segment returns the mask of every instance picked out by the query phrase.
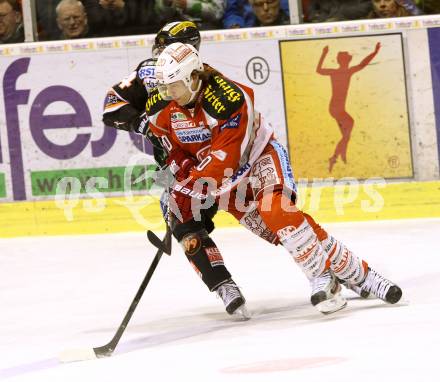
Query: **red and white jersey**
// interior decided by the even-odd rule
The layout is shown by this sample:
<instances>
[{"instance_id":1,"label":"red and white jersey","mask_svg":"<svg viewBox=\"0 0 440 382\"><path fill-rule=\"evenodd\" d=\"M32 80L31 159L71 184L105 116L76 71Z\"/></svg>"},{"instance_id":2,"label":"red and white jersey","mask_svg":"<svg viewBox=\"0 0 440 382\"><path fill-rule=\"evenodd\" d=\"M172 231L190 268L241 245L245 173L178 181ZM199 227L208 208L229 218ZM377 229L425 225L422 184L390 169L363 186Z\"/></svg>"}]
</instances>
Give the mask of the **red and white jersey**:
<instances>
[{"instance_id":1,"label":"red and white jersey","mask_svg":"<svg viewBox=\"0 0 440 382\"><path fill-rule=\"evenodd\" d=\"M146 105L147 113L150 117L150 124L152 132L157 136L162 138L163 145L170 151L175 150L182 150L189 155L195 157L199 162L198 166L193 169L190 174L194 179L206 178L214 178L219 186L223 180L221 189L230 188L237 184L242 178L248 174L252 165L262 152L273 135L273 130L271 126L264 123L260 113L254 110L254 94L252 89L248 87L227 79L215 71L203 84L199 95L192 109L180 106L175 101L164 101L156 90L151 94Z\"/></svg>"}]
</instances>

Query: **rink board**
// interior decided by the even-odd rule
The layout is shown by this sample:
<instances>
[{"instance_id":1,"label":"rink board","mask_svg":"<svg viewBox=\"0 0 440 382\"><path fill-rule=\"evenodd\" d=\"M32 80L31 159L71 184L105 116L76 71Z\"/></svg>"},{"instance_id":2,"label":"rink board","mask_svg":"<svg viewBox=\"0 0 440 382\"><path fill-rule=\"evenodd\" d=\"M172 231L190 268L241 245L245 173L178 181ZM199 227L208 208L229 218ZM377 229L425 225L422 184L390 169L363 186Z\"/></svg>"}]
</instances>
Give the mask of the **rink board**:
<instances>
[{"instance_id":1,"label":"rink board","mask_svg":"<svg viewBox=\"0 0 440 382\"><path fill-rule=\"evenodd\" d=\"M8 237L42 235L65 235L107 233L154 230L163 230L164 226L157 198L149 196L136 196L130 199L122 198L85 199L69 200L57 203L53 201L40 201L16 203L0 203L0 237ZM334 222L372 220L418 218L440 217L440 182L420 182L377 184L358 183L349 188L350 179L345 184L341 182L335 186L299 187L299 207L311 214L320 222ZM237 222L227 213L221 212L215 217L216 227L228 227L237 226Z\"/></svg>"},{"instance_id":2,"label":"rink board","mask_svg":"<svg viewBox=\"0 0 440 382\"><path fill-rule=\"evenodd\" d=\"M289 148L296 177L356 177L360 179L375 177L397 180L433 181L440 179L434 101L435 73L437 44L435 39L440 20L439 15L385 20L359 20L336 23L297 25L202 32L201 58L226 76L252 88L255 93L255 107L273 127L278 141ZM58 180L64 176L74 177L87 191L87 181L94 176L101 179L98 189L107 197L117 197L121 191L123 168L133 165L138 166L152 163L152 147L139 136L103 126L102 111L107 88L128 75L149 55L154 35L137 36L12 44L0 47L2 86L0 90L0 203L50 200L56 191ZM347 99L347 111L357 121L348 145L347 164L339 160L329 175L328 161L341 135L328 109L330 93L329 79L316 74L315 68L324 46L329 45L330 52L324 66L334 68L336 52L351 52L353 65L359 64L379 41L381 45L380 51L368 67L353 75ZM280 44L288 49L283 53ZM94 69L99 61L99 70Z\"/></svg>"}]
</instances>

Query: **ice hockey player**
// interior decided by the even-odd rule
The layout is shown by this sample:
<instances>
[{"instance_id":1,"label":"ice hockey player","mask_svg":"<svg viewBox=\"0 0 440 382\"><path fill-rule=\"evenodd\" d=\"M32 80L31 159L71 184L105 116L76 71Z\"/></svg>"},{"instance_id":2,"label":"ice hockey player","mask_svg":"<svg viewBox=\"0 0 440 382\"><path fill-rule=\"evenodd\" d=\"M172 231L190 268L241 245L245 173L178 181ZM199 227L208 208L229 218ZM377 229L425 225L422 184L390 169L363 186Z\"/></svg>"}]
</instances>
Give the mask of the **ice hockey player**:
<instances>
[{"instance_id":1,"label":"ice hockey player","mask_svg":"<svg viewBox=\"0 0 440 382\"><path fill-rule=\"evenodd\" d=\"M165 161L166 155L161 144L150 131L148 127L148 118L145 111L145 105L148 99L149 93L156 87L155 70L155 65L158 54L168 45L175 42L179 42L191 44L198 50L201 42L201 36L196 26L193 22L185 21L180 22L174 22L166 24L156 35L154 44L152 50L152 57L142 61L130 75L114 86L107 92L104 108L103 117L103 121L106 125L122 130L135 132L144 136L152 143L153 147L155 160L160 167L166 166Z\"/></svg>"},{"instance_id":2,"label":"ice hockey player","mask_svg":"<svg viewBox=\"0 0 440 382\"><path fill-rule=\"evenodd\" d=\"M106 125L122 130L135 132L142 135L152 143L154 152L154 157L159 168L165 168L175 160L167 157L167 153L163 148L162 144L152 133L149 127L148 118L145 111L145 105L150 94L156 87L155 68L156 58L150 58L141 62L137 67L127 78L116 84L108 91L103 116L103 120ZM195 24L187 21L167 23L156 35L151 55L155 57L169 44L179 42L191 44L198 51L201 40L200 34ZM326 275L309 280L313 285L319 285L326 284L333 292L328 292L324 297L321 292L320 298L313 297L312 303L325 313L330 313L345 306L345 301L338 293L339 285ZM278 238L266 226L257 210L253 209L243 214L236 215L242 225L257 235L272 243L278 243ZM210 289L216 291L222 298L228 313L234 313L237 306L243 305L245 300L231 279L220 286L210 284ZM217 204L213 204L209 209L203 210L201 221L189 228L206 235L211 233L214 228L213 218L217 211ZM168 190L164 190L161 200L162 209L165 219L167 215ZM185 166L190 166L194 164L192 159L179 162L183 167L180 173L185 171ZM346 283L347 287L359 293L357 288ZM229 290L236 290L237 294L225 293ZM193 257L188 255L189 260L192 261ZM329 300L323 305L322 300ZM246 312L244 308L238 313ZM337 304L332 300L338 300ZM233 284L229 288L229 283Z\"/></svg>"},{"instance_id":3,"label":"ice hockey player","mask_svg":"<svg viewBox=\"0 0 440 382\"><path fill-rule=\"evenodd\" d=\"M215 197L221 208L226 210L240 220L249 213L249 205L252 213L259 216L271 232L275 232L279 241L287 250L312 283L311 302L322 312L332 312L344 307L346 302L339 294L340 287L338 279L360 293L369 293L391 304L397 303L403 294L400 288L371 268L340 241L331 236L315 222L313 218L295 207L296 187L286 151L274 137L272 129L254 108L254 94L251 88L228 79L211 69L206 71L199 54L190 44L174 43L165 48L158 58L156 69L157 88L150 95L146 107L152 132L159 138L169 154L167 161L176 169L176 181L172 187L169 207L172 212L171 225L175 236L182 245L188 258L210 290L224 289L219 296L242 296L224 264L220 251L207 232L198 225L201 211L208 206L210 198ZM231 310L244 305L244 298L240 298Z\"/></svg>"}]
</instances>

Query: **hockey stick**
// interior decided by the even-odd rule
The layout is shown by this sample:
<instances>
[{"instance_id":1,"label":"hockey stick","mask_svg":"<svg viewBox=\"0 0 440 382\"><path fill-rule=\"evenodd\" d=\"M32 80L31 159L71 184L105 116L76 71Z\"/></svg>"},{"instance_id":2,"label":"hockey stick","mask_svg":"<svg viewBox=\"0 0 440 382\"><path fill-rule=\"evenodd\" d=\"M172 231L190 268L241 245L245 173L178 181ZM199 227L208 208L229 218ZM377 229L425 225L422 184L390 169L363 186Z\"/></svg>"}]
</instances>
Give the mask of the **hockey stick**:
<instances>
[{"instance_id":1,"label":"hockey stick","mask_svg":"<svg viewBox=\"0 0 440 382\"><path fill-rule=\"evenodd\" d=\"M149 231L147 233L149 239L153 238L155 243L152 242L153 246L159 242L160 246L135 296L114 336L109 343L103 346L85 349L77 349L67 350L61 353L58 358L62 362L70 362L88 360L99 358L108 357L112 355L134 312L152 276L164 252L171 253L171 231L167 225L166 230L166 234L162 242L153 232Z\"/></svg>"},{"instance_id":2,"label":"hockey stick","mask_svg":"<svg viewBox=\"0 0 440 382\"><path fill-rule=\"evenodd\" d=\"M167 240L170 242L168 244L166 240L161 241L152 231L148 230L147 232L147 236L151 244L155 246L158 250L160 250L168 255L171 255L171 240Z\"/></svg>"}]
</instances>

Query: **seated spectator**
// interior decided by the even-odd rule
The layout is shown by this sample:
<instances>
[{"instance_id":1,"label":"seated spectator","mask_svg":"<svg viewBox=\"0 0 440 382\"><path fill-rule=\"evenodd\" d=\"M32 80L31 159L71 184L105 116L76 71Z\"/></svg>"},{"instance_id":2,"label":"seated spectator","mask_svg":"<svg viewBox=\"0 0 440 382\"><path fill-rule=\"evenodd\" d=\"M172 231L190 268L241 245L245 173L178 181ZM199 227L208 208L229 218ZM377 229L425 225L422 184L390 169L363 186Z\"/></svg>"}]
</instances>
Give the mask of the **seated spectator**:
<instances>
[{"instance_id":1,"label":"seated spectator","mask_svg":"<svg viewBox=\"0 0 440 382\"><path fill-rule=\"evenodd\" d=\"M398 17L411 16L412 14L403 6L398 3L397 0L372 0L373 9L368 16L368 18L383 18Z\"/></svg>"},{"instance_id":2,"label":"seated spectator","mask_svg":"<svg viewBox=\"0 0 440 382\"><path fill-rule=\"evenodd\" d=\"M88 19L83 4L77 0L61 0L56 8L57 22L59 28L61 32L59 39L72 39L90 37L88 23Z\"/></svg>"},{"instance_id":3,"label":"seated spectator","mask_svg":"<svg viewBox=\"0 0 440 382\"><path fill-rule=\"evenodd\" d=\"M340 21L339 10L340 4L339 0L311 0L309 4L309 8L306 13L308 14L308 18L309 22L316 23L336 21Z\"/></svg>"},{"instance_id":4,"label":"seated spectator","mask_svg":"<svg viewBox=\"0 0 440 382\"><path fill-rule=\"evenodd\" d=\"M223 19L223 26L225 29L234 28L252 27L255 23L255 15L251 6L247 0L226 0L226 7Z\"/></svg>"},{"instance_id":5,"label":"seated spectator","mask_svg":"<svg viewBox=\"0 0 440 382\"><path fill-rule=\"evenodd\" d=\"M82 0L88 16L90 26L97 35L105 37L110 36L116 36L140 34L156 33L160 26L154 13L154 0L132 0L128 1L120 0Z\"/></svg>"},{"instance_id":6,"label":"seated spectator","mask_svg":"<svg viewBox=\"0 0 440 382\"><path fill-rule=\"evenodd\" d=\"M22 20L22 16L20 6L16 0L0 0L0 44L18 43L24 41L24 32Z\"/></svg>"},{"instance_id":7,"label":"seated spectator","mask_svg":"<svg viewBox=\"0 0 440 382\"><path fill-rule=\"evenodd\" d=\"M249 0L252 7L256 16L256 21L255 26L262 26L283 25L290 24L290 19L289 14L282 10L280 4L280 0Z\"/></svg>"},{"instance_id":8,"label":"seated spectator","mask_svg":"<svg viewBox=\"0 0 440 382\"><path fill-rule=\"evenodd\" d=\"M38 36L39 40L51 40L58 39L59 35L59 29L57 24L55 8L61 0L37 0L35 6L36 4L36 12L38 27Z\"/></svg>"},{"instance_id":9,"label":"seated spectator","mask_svg":"<svg viewBox=\"0 0 440 382\"><path fill-rule=\"evenodd\" d=\"M99 0L99 4L103 9L114 10L120 10L124 9L125 5L125 1L123 0Z\"/></svg>"},{"instance_id":10,"label":"seated spectator","mask_svg":"<svg viewBox=\"0 0 440 382\"><path fill-rule=\"evenodd\" d=\"M200 30L217 29L222 29L222 20L225 10L225 0L156 0L156 5L155 7L156 13L160 18L162 24L168 22L186 20L194 22Z\"/></svg>"},{"instance_id":11,"label":"seated spectator","mask_svg":"<svg viewBox=\"0 0 440 382\"><path fill-rule=\"evenodd\" d=\"M252 27L257 25L257 20L256 15L252 6L248 0L227 0L225 14L223 20L223 25L225 29L234 28ZM290 18L289 13L289 5L288 0L280 0L280 4L281 12L286 15Z\"/></svg>"},{"instance_id":12,"label":"seated spectator","mask_svg":"<svg viewBox=\"0 0 440 382\"><path fill-rule=\"evenodd\" d=\"M372 10L372 4L370 0L343 0L340 5L338 12L336 16L340 21L349 20L354 20L363 19L367 18L369 14Z\"/></svg>"},{"instance_id":13,"label":"seated spectator","mask_svg":"<svg viewBox=\"0 0 440 382\"><path fill-rule=\"evenodd\" d=\"M309 8L304 11L304 14L309 22L319 23L320 22L327 22L362 19L367 18L372 9L372 5L371 0L311 0L309 3Z\"/></svg>"},{"instance_id":14,"label":"seated spectator","mask_svg":"<svg viewBox=\"0 0 440 382\"><path fill-rule=\"evenodd\" d=\"M396 2L405 8L410 14L411 15L419 15L423 14L423 13L420 8L416 5L415 1L411 0L396 0Z\"/></svg>"},{"instance_id":15,"label":"seated spectator","mask_svg":"<svg viewBox=\"0 0 440 382\"><path fill-rule=\"evenodd\" d=\"M424 14L440 14L440 0L416 0L416 4L418 8L422 10Z\"/></svg>"}]
</instances>

